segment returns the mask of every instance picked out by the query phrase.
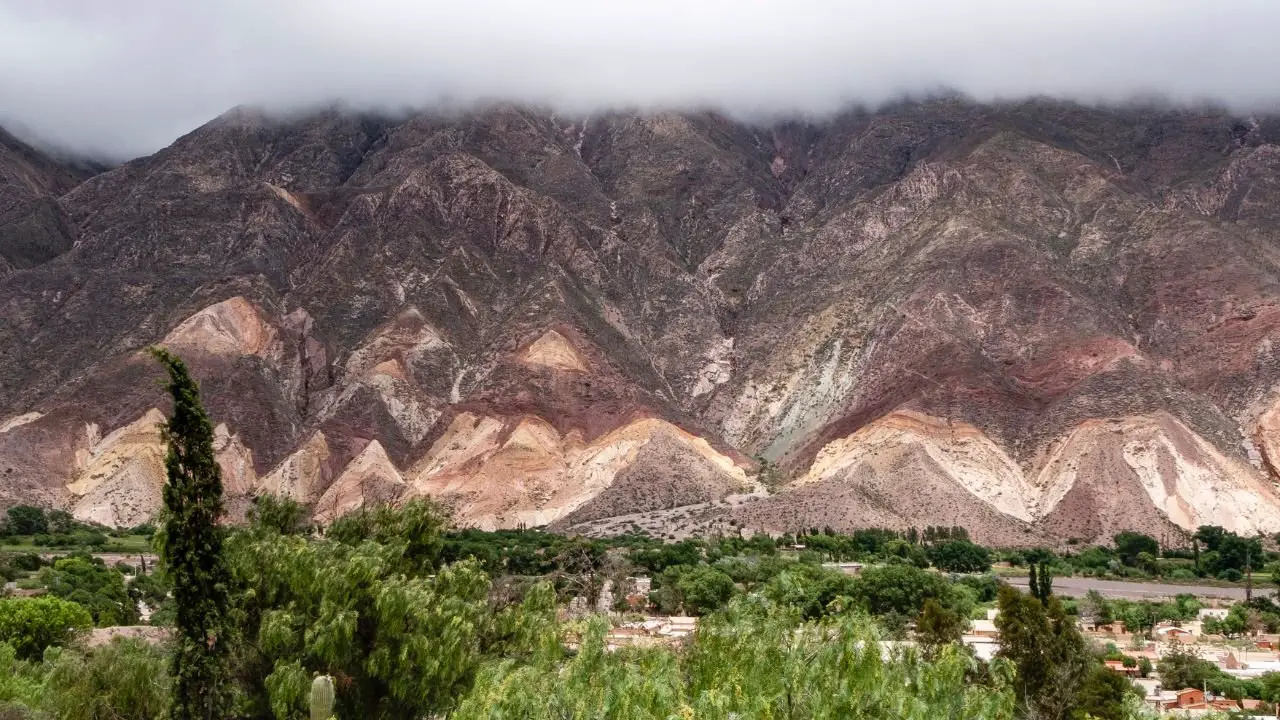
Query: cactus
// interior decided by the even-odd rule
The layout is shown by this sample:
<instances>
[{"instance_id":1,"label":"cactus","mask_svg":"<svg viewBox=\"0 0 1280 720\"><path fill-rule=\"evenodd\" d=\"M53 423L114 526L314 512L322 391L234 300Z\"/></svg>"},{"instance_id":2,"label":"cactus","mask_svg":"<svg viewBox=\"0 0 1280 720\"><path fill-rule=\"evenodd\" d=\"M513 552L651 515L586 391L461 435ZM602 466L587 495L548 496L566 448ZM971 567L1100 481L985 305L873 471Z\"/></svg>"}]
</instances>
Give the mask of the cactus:
<instances>
[{"instance_id":1,"label":"cactus","mask_svg":"<svg viewBox=\"0 0 1280 720\"><path fill-rule=\"evenodd\" d=\"M330 720L333 716L333 712L335 701L335 693L332 676L320 675L313 680L310 693L310 714L311 720Z\"/></svg>"}]
</instances>

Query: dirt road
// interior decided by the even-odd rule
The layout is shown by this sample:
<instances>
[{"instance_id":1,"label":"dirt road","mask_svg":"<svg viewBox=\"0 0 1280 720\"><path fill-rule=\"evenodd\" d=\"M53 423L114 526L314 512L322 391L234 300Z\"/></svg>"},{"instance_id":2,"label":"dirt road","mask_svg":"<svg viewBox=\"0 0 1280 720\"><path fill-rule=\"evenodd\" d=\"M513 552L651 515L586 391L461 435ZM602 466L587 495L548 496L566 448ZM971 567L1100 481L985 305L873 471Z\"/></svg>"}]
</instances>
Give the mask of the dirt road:
<instances>
[{"instance_id":1,"label":"dirt road","mask_svg":"<svg viewBox=\"0 0 1280 720\"><path fill-rule=\"evenodd\" d=\"M1226 587L1117 581L1082 577L1056 577L1052 579L1053 591L1057 594L1070 597L1084 596L1089 590L1096 590L1105 597L1135 600L1155 600L1173 597L1178 594L1188 593L1203 598L1213 598L1236 601L1245 599L1245 588L1241 586ZM1026 589L1028 585L1027 577L1013 577L1005 579L1017 588ZM1255 582L1254 593L1258 595L1272 594L1273 587Z\"/></svg>"}]
</instances>

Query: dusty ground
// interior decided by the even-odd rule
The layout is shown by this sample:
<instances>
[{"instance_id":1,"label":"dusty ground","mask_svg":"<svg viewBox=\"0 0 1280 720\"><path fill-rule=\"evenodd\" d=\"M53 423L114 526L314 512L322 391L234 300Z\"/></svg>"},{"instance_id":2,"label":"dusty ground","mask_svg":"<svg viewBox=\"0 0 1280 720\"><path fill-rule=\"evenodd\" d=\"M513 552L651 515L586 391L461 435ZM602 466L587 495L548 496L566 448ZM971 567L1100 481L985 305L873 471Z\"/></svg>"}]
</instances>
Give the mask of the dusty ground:
<instances>
[{"instance_id":1,"label":"dusty ground","mask_svg":"<svg viewBox=\"0 0 1280 720\"><path fill-rule=\"evenodd\" d=\"M1191 594L1201 598L1211 598L1235 601L1245 599L1245 587L1220 587L1208 585L1189 585L1119 581L1080 577L1053 577L1053 589L1056 594L1072 597L1084 596L1089 590L1096 590L1105 597L1134 600L1153 600L1171 598L1179 594ZM1006 578L1010 584L1021 589L1028 588L1027 577ZM1269 594L1269 589L1255 585L1254 591L1256 595Z\"/></svg>"},{"instance_id":2,"label":"dusty ground","mask_svg":"<svg viewBox=\"0 0 1280 720\"><path fill-rule=\"evenodd\" d=\"M115 638L138 639L153 643L159 643L168 638L169 632L167 628L144 625L138 626L118 626L95 628L89 633L86 640L89 647L95 647L109 643Z\"/></svg>"}]
</instances>

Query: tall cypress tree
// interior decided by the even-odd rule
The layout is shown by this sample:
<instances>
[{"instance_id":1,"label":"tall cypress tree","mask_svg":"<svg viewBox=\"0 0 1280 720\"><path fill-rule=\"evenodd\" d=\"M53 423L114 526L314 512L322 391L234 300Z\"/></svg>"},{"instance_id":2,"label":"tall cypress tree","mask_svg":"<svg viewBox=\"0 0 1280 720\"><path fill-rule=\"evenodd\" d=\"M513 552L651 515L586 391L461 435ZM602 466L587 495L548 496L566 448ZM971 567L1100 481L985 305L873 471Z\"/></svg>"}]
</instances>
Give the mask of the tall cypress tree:
<instances>
[{"instance_id":1,"label":"tall cypress tree","mask_svg":"<svg viewBox=\"0 0 1280 720\"><path fill-rule=\"evenodd\" d=\"M1038 564L1038 573L1033 572L1031 578L1031 594L1041 601L1041 603L1047 606L1052 592L1052 574L1051 569L1046 562L1043 561ZM1038 583L1036 580L1038 575Z\"/></svg>"},{"instance_id":2,"label":"tall cypress tree","mask_svg":"<svg viewBox=\"0 0 1280 720\"><path fill-rule=\"evenodd\" d=\"M169 373L167 388L174 401L173 413L165 426L167 482L163 489L164 512L160 554L173 585L176 617L171 716L176 720L219 719L230 716L230 691L228 665L231 626L228 620L228 590L230 575L222 553L223 531L218 522L223 510L221 472L215 460L212 425L200 401L199 390L180 358L159 347L151 352Z\"/></svg>"}]
</instances>

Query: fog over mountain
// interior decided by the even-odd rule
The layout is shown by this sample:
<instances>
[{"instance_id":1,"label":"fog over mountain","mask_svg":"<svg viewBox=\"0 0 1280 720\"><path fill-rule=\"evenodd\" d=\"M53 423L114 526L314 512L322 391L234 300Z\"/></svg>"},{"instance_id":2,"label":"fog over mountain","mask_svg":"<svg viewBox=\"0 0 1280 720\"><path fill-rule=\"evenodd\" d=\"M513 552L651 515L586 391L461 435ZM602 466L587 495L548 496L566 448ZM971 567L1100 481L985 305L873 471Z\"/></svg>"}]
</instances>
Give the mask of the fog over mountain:
<instances>
[{"instance_id":1,"label":"fog over mountain","mask_svg":"<svg viewBox=\"0 0 1280 720\"><path fill-rule=\"evenodd\" d=\"M1004 0L868 2L808 0L584 0L436 2L289 0L267 3L225 0L194 4L147 0L107 3L77 0L41 3L0 0L0 125L30 127L38 139L71 149L123 158L152 152L232 106L250 104L284 112L338 101L357 108L464 106L491 99L546 105L568 113L612 107L718 109L743 117L784 114L827 114L847 106L946 89L984 100L1042 94L1091 102L1156 97L1179 103L1221 102L1240 112L1274 107L1279 91L1268 69L1280 66L1280 47L1271 36L1280 23L1280 5L1266 0L1228 0L1212 3L1159 0L1081 0L1069 3Z\"/></svg>"}]
</instances>

